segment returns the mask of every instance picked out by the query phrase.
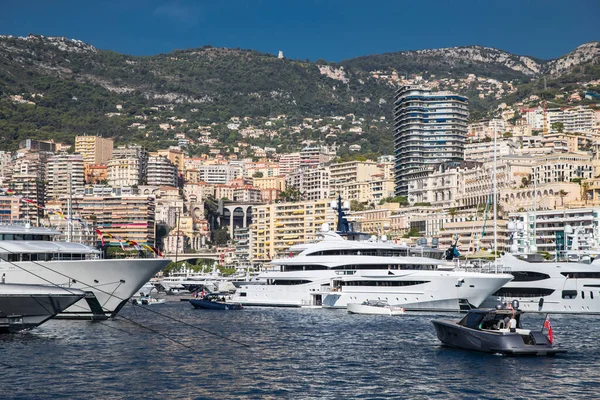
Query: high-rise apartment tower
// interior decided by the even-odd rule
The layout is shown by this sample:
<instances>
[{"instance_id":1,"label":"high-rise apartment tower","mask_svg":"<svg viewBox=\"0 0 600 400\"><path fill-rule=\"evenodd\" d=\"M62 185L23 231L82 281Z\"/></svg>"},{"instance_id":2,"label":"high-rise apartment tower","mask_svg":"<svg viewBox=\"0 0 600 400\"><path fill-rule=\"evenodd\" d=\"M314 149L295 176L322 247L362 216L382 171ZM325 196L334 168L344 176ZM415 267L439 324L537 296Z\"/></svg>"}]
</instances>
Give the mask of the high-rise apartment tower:
<instances>
[{"instance_id":1,"label":"high-rise apartment tower","mask_svg":"<svg viewBox=\"0 0 600 400\"><path fill-rule=\"evenodd\" d=\"M447 161L458 161L464 159L464 145L467 132L468 108L468 99L463 96L449 92L432 92L431 89L415 85L408 85L398 89L395 95L394 106L395 180L395 195L408 196L408 188L407 173L436 164Z\"/></svg>"}]
</instances>

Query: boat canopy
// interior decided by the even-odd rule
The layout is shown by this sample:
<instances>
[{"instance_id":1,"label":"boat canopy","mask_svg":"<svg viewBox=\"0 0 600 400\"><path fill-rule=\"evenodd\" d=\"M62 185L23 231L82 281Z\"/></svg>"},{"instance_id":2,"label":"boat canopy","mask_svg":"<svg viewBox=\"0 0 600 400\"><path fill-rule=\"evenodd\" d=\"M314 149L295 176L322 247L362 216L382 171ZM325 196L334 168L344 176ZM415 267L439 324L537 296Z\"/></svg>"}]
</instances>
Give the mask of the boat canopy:
<instances>
[{"instance_id":1,"label":"boat canopy","mask_svg":"<svg viewBox=\"0 0 600 400\"><path fill-rule=\"evenodd\" d=\"M0 241L0 254L23 254L46 253L58 253L81 254L101 254L101 251L95 249L80 243L66 242L38 241Z\"/></svg>"}]
</instances>

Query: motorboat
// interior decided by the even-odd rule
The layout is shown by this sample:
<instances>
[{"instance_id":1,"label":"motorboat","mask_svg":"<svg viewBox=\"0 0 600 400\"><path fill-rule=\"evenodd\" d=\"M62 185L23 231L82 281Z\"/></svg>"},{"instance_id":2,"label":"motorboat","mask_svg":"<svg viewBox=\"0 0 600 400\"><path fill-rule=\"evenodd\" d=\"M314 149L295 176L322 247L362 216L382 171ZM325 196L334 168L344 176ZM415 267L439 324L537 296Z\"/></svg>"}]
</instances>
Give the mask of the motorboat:
<instances>
[{"instance_id":1,"label":"motorboat","mask_svg":"<svg viewBox=\"0 0 600 400\"><path fill-rule=\"evenodd\" d=\"M241 304L237 302L229 302L225 301L223 297L218 294L214 294L210 293L200 298L194 299L189 299L189 302L194 308L199 309L227 310L239 310L243 308Z\"/></svg>"},{"instance_id":2,"label":"motorboat","mask_svg":"<svg viewBox=\"0 0 600 400\"><path fill-rule=\"evenodd\" d=\"M579 314L600 314L600 265L565 261L546 261L541 254L505 254L501 259L502 266L507 268L514 277L514 279L495 291L482 303L481 308L495 307L507 303L515 303L515 307L527 312L548 313Z\"/></svg>"},{"instance_id":3,"label":"motorboat","mask_svg":"<svg viewBox=\"0 0 600 400\"><path fill-rule=\"evenodd\" d=\"M405 314L405 310L403 307L390 305L384 301L372 301L368 300L361 303L347 303L347 312L354 314L381 315L392 315L392 316Z\"/></svg>"},{"instance_id":4,"label":"motorboat","mask_svg":"<svg viewBox=\"0 0 600 400\"><path fill-rule=\"evenodd\" d=\"M132 304L137 305L152 305L161 304L166 302L166 299L159 299L148 295L144 295L144 296L137 297L133 297L131 300Z\"/></svg>"},{"instance_id":5,"label":"motorboat","mask_svg":"<svg viewBox=\"0 0 600 400\"><path fill-rule=\"evenodd\" d=\"M57 315L57 318L100 320L114 317L135 293L158 272L168 264L171 260L159 258L102 259L102 252L84 244L52 240L62 232L51 229L27 225L0 225L0 272L6 283L35 284L52 284L66 288L83 290L91 293Z\"/></svg>"},{"instance_id":6,"label":"motorboat","mask_svg":"<svg viewBox=\"0 0 600 400\"><path fill-rule=\"evenodd\" d=\"M86 296L84 291L76 289L68 289L54 286L38 285L12 284L0 283L0 333L12 333L33 328L43 323L74 304Z\"/></svg>"},{"instance_id":7,"label":"motorboat","mask_svg":"<svg viewBox=\"0 0 600 400\"><path fill-rule=\"evenodd\" d=\"M566 353L566 350L553 347L551 329L548 337L541 331L535 331L521 328L521 311L512 309L475 309L469 311L460 321L432 320L438 338L444 345L454 347L484 352L511 355L530 355L549 356L561 353ZM511 318L516 319L516 327L513 331L507 327Z\"/></svg>"}]
</instances>

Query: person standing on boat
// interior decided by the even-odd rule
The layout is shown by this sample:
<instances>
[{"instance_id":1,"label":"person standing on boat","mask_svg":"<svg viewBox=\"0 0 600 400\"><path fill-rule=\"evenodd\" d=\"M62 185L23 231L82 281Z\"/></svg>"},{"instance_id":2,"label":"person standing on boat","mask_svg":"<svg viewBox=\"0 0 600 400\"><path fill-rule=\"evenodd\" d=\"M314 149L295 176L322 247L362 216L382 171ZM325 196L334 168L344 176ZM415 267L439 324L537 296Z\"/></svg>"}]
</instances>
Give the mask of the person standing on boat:
<instances>
[{"instance_id":1,"label":"person standing on boat","mask_svg":"<svg viewBox=\"0 0 600 400\"><path fill-rule=\"evenodd\" d=\"M513 314L510 320L508 325L510 332L514 333L515 331L516 333L517 323L517 322L515 318L514 313Z\"/></svg>"}]
</instances>

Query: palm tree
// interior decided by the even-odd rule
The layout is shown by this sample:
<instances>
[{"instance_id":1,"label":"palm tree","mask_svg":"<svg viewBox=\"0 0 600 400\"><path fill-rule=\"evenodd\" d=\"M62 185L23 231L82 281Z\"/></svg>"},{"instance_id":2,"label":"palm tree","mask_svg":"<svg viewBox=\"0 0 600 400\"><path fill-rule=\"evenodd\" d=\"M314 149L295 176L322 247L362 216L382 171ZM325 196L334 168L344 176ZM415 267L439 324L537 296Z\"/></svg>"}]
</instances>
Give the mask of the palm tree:
<instances>
[{"instance_id":1,"label":"palm tree","mask_svg":"<svg viewBox=\"0 0 600 400\"><path fill-rule=\"evenodd\" d=\"M587 192L589 189L589 182L580 182L581 186L581 192L582 200L586 201L585 202L586 205L588 197Z\"/></svg>"},{"instance_id":2,"label":"palm tree","mask_svg":"<svg viewBox=\"0 0 600 400\"><path fill-rule=\"evenodd\" d=\"M448 213L452 219L453 220L455 219L453 218L457 215L457 211L456 208L453 207L448 210Z\"/></svg>"},{"instance_id":3,"label":"palm tree","mask_svg":"<svg viewBox=\"0 0 600 400\"><path fill-rule=\"evenodd\" d=\"M561 207L564 207L564 197L569 193L561 189L558 193L558 194L561 198Z\"/></svg>"}]
</instances>

